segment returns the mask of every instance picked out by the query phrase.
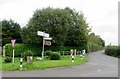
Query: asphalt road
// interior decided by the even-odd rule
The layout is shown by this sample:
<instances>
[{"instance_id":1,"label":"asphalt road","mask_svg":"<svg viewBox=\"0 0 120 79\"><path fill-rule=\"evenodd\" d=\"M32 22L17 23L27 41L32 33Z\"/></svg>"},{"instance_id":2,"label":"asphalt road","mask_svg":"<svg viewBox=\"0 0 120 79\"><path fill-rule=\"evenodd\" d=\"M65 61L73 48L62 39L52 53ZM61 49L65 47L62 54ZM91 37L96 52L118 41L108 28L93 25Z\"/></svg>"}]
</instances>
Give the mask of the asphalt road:
<instances>
[{"instance_id":1,"label":"asphalt road","mask_svg":"<svg viewBox=\"0 0 120 79\"><path fill-rule=\"evenodd\" d=\"M103 53L105 51L97 51L99 52L94 52L89 54L89 59L87 63L82 65L75 66L65 67L54 68L42 70L25 71L3 71L2 74L3 77L118 77L118 58L108 56Z\"/></svg>"}]
</instances>

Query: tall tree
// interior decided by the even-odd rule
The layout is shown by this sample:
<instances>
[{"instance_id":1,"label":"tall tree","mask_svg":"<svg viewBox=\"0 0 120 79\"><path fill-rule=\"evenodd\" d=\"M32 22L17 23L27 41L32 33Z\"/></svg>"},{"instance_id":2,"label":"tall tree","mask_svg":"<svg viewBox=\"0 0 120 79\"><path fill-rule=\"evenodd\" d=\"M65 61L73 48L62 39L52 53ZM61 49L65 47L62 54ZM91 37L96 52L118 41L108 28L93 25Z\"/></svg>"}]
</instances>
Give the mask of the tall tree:
<instances>
[{"instance_id":1,"label":"tall tree","mask_svg":"<svg viewBox=\"0 0 120 79\"><path fill-rule=\"evenodd\" d=\"M88 42L91 42L95 44L99 45L103 47L105 46L105 42L100 36L96 35L94 34L96 33L92 33L89 35L89 39Z\"/></svg>"},{"instance_id":2,"label":"tall tree","mask_svg":"<svg viewBox=\"0 0 120 79\"><path fill-rule=\"evenodd\" d=\"M6 43L10 43L10 40L13 38L17 40L16 42L21 42L22 41L21 38L20 33L21 29L19 24L18 23L13 21L14 20L3 20L2 23L2 45L5 45Z\"/></svg>"},{"instance_id":3,"label":"tall tree","mask_svg":"<svg viewBox=\"0 0 120 79\"><path fill-rule=\"evenodd\" d=\"M69 27L68 34L67 35L67 39L65 44L71 46L83 46L87 45L88 35L89 30L88 29L88 24L87 24L83 14L82 12L79 13L74 10L73 13L71 10L72 20L72 21ZM70 10L68 7L67 9L70 11Z\"/></svg>"},{"instance_id":4,"label":"tall tree","mask_svg":"<svg viewBox=\"0 0 120 79\"><path fill-rule=\"evenodd\" d=\"M54 38L52 40L53 45L75 45L79 46L83 45L87 43L88 28L88 24L87 24L85 19L84 18L83 14L81 13L76 12L76 11L69 8L61 9L57 8L57 9L50 8L46 8L41 10L40 9L35 11L32 18L30 20L26 26L22 30L22 38L24 43L42 43L42 37L39 37L37 34L38 29L39 31L43 31L50 34L50 37ZM28 35L25 34L28 33Z\"/></svg>"}]
</instances>

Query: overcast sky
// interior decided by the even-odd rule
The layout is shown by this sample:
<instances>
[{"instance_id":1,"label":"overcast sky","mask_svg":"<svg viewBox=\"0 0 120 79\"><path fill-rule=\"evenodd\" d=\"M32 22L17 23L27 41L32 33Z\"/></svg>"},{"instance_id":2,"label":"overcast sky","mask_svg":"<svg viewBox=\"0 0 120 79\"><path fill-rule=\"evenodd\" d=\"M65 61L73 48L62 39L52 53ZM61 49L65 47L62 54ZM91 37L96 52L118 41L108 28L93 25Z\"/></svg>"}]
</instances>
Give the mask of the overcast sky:
<instances>
[{"instance_id":1,"label":"overcast sky","mask_svg":"<svg viewBox=\"0 0 120 79\"><path fill-rule=\"evenodd\" d=\"M58 8L62 8L69 7L72 9L75 9L77 11L82 11L85 17L86 19L87 17L87 21L90 27L92 27L92 32L93 32L98 35L99 35L105 40L106 44L107 45L111 43L111 44L116 45L118 44L118 4L119 0L0 0L0 20L6 19L9 20L10 18L16 22L18 22L22 27L26 25L30 18L32 17L33 13L36 9L40 9L48 7Z\"/></svg>"}]
</instances>

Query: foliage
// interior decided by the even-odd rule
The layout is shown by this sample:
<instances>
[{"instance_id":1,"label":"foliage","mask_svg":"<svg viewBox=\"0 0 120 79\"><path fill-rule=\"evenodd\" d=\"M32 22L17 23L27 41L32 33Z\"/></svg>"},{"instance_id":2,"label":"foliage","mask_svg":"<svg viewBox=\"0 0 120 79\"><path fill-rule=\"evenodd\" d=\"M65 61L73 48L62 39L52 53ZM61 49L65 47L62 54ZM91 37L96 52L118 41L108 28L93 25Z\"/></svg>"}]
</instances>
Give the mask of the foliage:
<instances>
[{"instance_id":1,"label":"foliage","mask_svg":"<svg viewBox=\"0 0 120 79\"><path fill-rule=\"evenodd\" d=\"M52 52L53 51L45 51L45 56L51 57L50 56Z\"/></svg>"},{"instance_id":2,"label":"foliage","mask_svg":"<svg viewBox=\"0 0 120 79\"><path fill-rule=\"evenodd\" d=\"M89 38L88 42L90 42L98 45L104 47L105 46L105 42L104 41L100 36L96 35L93 33L92 32L89 36Z\"/></svg>"},{"instance_id":3,"label":"foliage","mask_svg":"<svg viewBox=\"0 0 120 79\"><path fill-rule=\"evenodd\" d=\"M33 52L30 50L28 50L24 52L26 56L33 56Z\"/></svg>"},{"instance_id":4,"label":"foliage","mask_svg":"<svg viewBox=\"0 0 120 79\"><path fill-rule=\"evenodd\" d=\"M6 57L4 60L5 63L9 63L12 62L12 57Z\"/></svg>"},{"instance_id":5,"label":"foliage","mask_svg":"<svg viewBox=\"0 0 120 79\"><path fill-rule=\"evenodd\" d=\"M91 52L98 51L103 49L105 48L97 44L90 42L89 41L88 46L87 52Z\"/></svg>"},{"instance_id":6,"label":"foliage","mask_svg":"<svg viewBox=\"0 0 120 79\"><path fill-rule=\"evenodd\" d=\"M87 45L88 35L89 30L88 29L88 24L87 24L83 14L82 12L80 13L79 13L75 11L70 10L72 9L67 8L68 11L70 11L71 15L72 22L71 20L70 25L69 27L67 36L66 40L65 45L70 46L78 46L83 47L81 46Z\"/></svg>"},{"instance_id":7,"label":"foliage","mask_svg":"<svg viewBox=\"0 0 120 79\"><path fill-rule=\"evenodd\" d=\"M2 22L0 20L0 44L2 44Z\"/></svg>"},{"instance_id":8,"label":"foliage","mask_svg":"<svg viewBox=\"0 0 120 79\"><path fill-rule=\"evenodd\" d=\"M29 21L26 27L23 27L22 30L21 35L24 43L35 44L42 44L42 37L38 36L37 33L38 29L39 31L43 31L50 34L50 37L54 38L52 40L52 45L55 46L81 46L79 47L86 45L87 45L88 26L88 24L87 24L85 19L84 18L83 14L81 13L76 12L76 11L69 8L61 9L57 8L57 9L50 8L46 8L41 10L40 9L35 11L33 16ZM34 37L34 41L33 39Z\"/></svg>"},{"instance_id":9,"label":"foliage","mask_svg":"<svg viewBox=\"0 0 120 79\"><path fill-rule=\"evenodd\" d=\"M14 39L18 40L15 42L19 43L22 42L20 33L21 29L19 24L18 23L13 21L14 20L3 20L2 23L2 43L3 47L6 43L10 43L10 39L14 38Z\"/></svg>"},{"instance_id":10,"label":"foliage","mask_svg":"<svg viewBox=\"0 0 120 79\"><path fill-rule=\"evenodd\" d=\"M91 52L98 51L104 49L105 45L105 41L99 36L94 34L96 33L90 33L92 34L89 34L87 45L87 52Z\"/></svg>"},{"instance_id":11,"label":"foliage","mask_svg":"<svg viewBox=\"0 0 120 79\"><path fill-rule=\"evenodd\" d=\"M60 60L60 54L57 52L52 52L50 56L50 60Z\"/></svg>"},{"instance_id":12,"label":"foliage","mask_svg":"<svg viewBox=\"0 0 120 79\"><path fill-rule=\"evenodd\" d=\"M22 52L22 55L24 55L25 51L30 50L34 53L34 56L40 56L41 54L41 49L43 48L38 46L40 45L34 45L28 44L30 45L26 44L17 44L16 42L15 46L14 51L15 49L15 57L20 57ZM12 56L12 48L11 44L6 44L5 46L6 52L6 56Z\"/></svg>"},{"instance_id":13,"label":"foliage","mask_svg":"<svg viewBox=\"0 0 120 79\"><path fill-rule=\"evenodd\" d=\"M120 47L118 46L107 46L105 50L105 54L106 54L111 56L120 57Z\"/></svg>"}]
</instances>

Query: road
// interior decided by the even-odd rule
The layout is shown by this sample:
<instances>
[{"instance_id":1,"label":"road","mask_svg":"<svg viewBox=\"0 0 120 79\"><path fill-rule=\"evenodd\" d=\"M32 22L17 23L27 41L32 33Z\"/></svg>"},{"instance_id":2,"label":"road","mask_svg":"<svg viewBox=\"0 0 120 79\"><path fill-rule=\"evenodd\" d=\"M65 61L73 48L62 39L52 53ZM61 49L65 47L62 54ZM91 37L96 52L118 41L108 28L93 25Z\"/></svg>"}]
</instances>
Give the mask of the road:
<instances>
[{"instance_id":1,"label":"road","mask_svg":"<svg viewBox=\"0 0 120 79\"><path fill-rule=\"evenodd\" d=\"M108 56L104 54L104 51L97 51L99 52L94 52L89 54L89 58L87 63L86 64L74 66L66 67L53 68L49 69L41 70L25 71L3 71L2 73L3 77L118 77L118 58Z\"/></svg>"}]
</instances>

